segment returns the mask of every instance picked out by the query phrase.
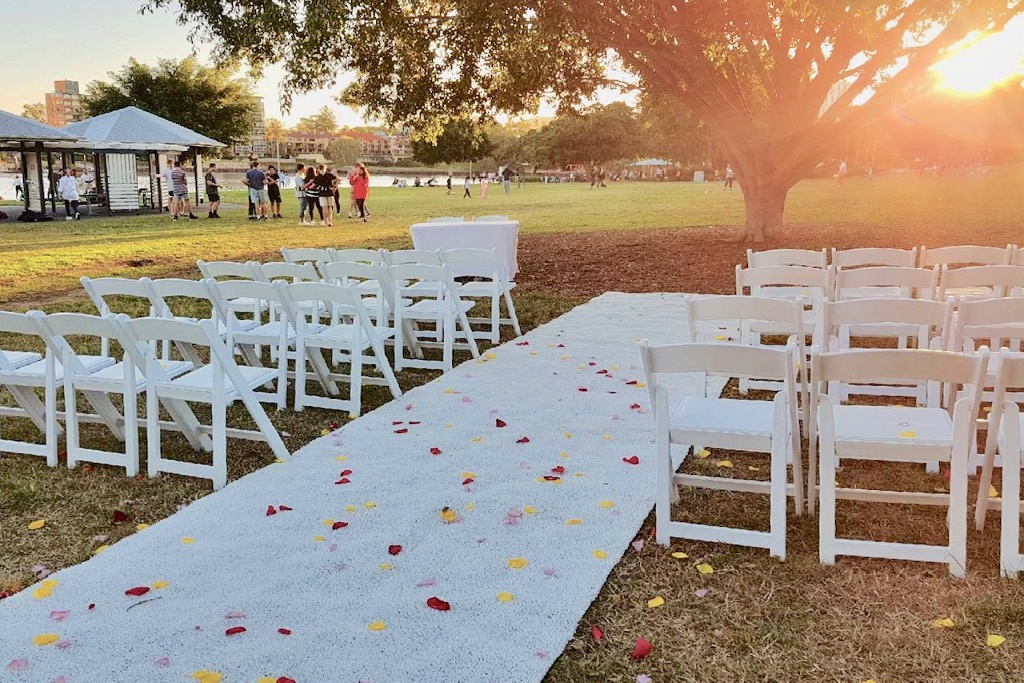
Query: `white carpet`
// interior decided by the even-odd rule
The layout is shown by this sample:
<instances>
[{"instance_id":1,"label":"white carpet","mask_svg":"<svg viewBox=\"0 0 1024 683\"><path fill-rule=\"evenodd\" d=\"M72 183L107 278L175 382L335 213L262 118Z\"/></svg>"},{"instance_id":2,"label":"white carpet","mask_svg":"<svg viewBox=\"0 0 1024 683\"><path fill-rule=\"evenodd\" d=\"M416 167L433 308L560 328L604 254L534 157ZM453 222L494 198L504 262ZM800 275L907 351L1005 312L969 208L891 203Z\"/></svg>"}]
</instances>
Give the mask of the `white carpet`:
<instances>
[{"instance_id":1,"label":"white carpet","mask_svg":"<svg viewBox=\"0 0 1024 683\"><path fill-rule=\"evenodd\" d=\"M653 423L636 341L646 336L656 344L686 339L682 295L608 293L363 417L300 450L286 463L267 467L120 542L86 562L54 574L49 596L33 597L41 583L0 602L0 681L91 682L193 681L195 672L217 672L225 683L287 677L299 682L524 682L540 680L559 654L653 505ZM431 596L448 602L451 610L438 611L426 605ZM125 595L133 587L151 587L141 598ZM36 646L32 638L46 634L56 642ZM445 506L455 512L456 521L442 519ZM268 506L293 508L267 516ZM244 633L225 635L231 627L245 627ZM348 523L332 530L331 521Z\"/></svg>"}]
</instances>

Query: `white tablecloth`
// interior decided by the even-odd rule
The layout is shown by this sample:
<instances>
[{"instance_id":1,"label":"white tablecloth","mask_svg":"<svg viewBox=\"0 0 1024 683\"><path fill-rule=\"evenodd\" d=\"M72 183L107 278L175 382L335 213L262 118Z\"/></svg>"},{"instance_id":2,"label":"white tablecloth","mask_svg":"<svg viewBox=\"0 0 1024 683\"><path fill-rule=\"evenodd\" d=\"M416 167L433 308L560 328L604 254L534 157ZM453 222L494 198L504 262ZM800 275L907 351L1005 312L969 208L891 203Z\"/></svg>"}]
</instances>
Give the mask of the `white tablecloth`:
<instances>
[{"instance_id":1,"label":"white tablecloth","mask_svg":"<svg viewBox=\"0 0 1024 683\"><path fill-rule=\"evenodd\" d=\"M410 229L414 247L423 250L443 250L465 248L495 249L499 259L504 265L509 278L514 279L518 272L517 253L517 246L519 227L519 221L466 221L446 223L438 222L412 224ZM456 265L454 275L461 276Z\"/></svg>"}]
</instances>

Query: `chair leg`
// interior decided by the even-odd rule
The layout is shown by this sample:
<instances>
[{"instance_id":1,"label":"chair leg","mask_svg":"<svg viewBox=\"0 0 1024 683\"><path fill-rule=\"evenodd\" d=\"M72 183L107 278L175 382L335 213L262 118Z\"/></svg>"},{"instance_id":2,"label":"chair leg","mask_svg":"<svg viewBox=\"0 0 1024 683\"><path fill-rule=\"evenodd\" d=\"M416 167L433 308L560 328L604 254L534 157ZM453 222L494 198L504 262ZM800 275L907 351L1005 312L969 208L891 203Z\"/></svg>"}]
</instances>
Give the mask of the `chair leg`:
<instances>
[{"instance_id":1,"label":"chair leg","mask_svg":"<svg viewBox=\"0 0 1024 683\"><path fill-rule=\"evenodd\" d=\"M160 471L160 455L161 429L159 421L159 410L160 402L155 390L151 386L147 386L146 407L147 447L147 472L149 477L156 477Z\"/></svg>"},{"instance_id":2,"label":"chair leg","mask_svg":"<svg viewBox=\"0 0 1024 683\"><path fill-rule=\"evenodd\" d=\"M670 528L671 524L672 491L676 489L673 480L674 471L671 458L669 436L667 432L667 427L663 428L664 423L658 422L657 440L656 487L656 542L661 545L668 546L671 540ZM667 421L667 406L664 407L665 418Z\"/></svg>"},{"instance_id":3,"label":"chair leg","mask_svg":"<svg viewBox=\"0 0 1024 683\"><path fill-rule=\"evenodd\" d=\"M80 447L79 425L76 395L70 373L66 373L64 379L65 428L67 463L68 469L74 469L77 463L77 458Z\"/></svg>"},{"instance_id":4,"label":"chair leg","mask_svg":"<svg viewBox=\"0 0 1024 683\"><path fill-rule=\"evenodd\" d=\"M443 357L442 361L445 371L451 371L453 367L453 352L455 329L453 317L450 313L437 322L442 327L443 347ZM470 341L472 344L472 339L470 335Z\"/></svg>"},{"instance_id":5,"label":"chair leg","mask_svg":"<svg viewBox=\"0 0 1024 683\"><path fill-rule=\"evenodd\" d=\"M395 323L394 360L394 369L396 372L401 371L404 367L404 350L405 322L396 311Z\"/></svg>"},{"instance_id":6,"label":"chair leg","mask_svg":"<svg viewBox=\"0 0 1024 683\"><path fill-rule=\"evenodd\" d=\"M301 413L304 409L305 405L307 374L306 357L307 353L319 352L319 349L311 349L305 345L301 339L296 338L295 384L295 410Z\"/></svg>"},{"instance_id":7,"label":"chair leg","mask_svg":"<svg viewBox=\"0 0 1024 683\"><path fill-rule=\"evenodd\" d=\"M138 410L136 390L133 379L131 387L126 380L123 398L125 425L125 460L126 476L135 477L139 472L139 447Z\"/></svg>"},{"instance_id":8,"label":"chair leg","mask_svg":"<svg viewBox=\"0 0 1024 683\"><path fill-rule=\"evenodd\" d=\"M224 400L217 405L211 405L212 411L213 452L212 463L212 479L214 491L221 488L227 484L227 466L226 462L227 454L226 408Z\"/></svg>"},{"instance_id":9,"label":"chair leg","mask_svg":"<svg viewBox=\"0 0 1024 683\"><path fill-rule=\"evenodd\" d=\"M500 295L497 291L490 296L491 308L491 320L489 341L493 344L498 344L500 337Z\"/></svg>"},{"instance_id":10,"label":"chair leg","mask_svg":"<svg viewBox=\"0 0 1024 683\"><path fill-rule=\"evenodd\" d=\"M46 415L45 419L46 427L45 431L46 445L46 460L49 467L56 467L58 463L57 441L58 437L57 402L56 394L57 390L54 369L51 365L44 391ZM52 360L52 354L48 354L48 358Z\"/></svg>"},{"instance_id":11,"label":"chair leg","mask_svg":"<svg viewBox=\"0 0 1024 683\"><path fill-rule=\"evenodd\" d=\"M458 307L459 301L457 300L452 304L456 306L456 310L459 325L464 332L466 336L470 351L473 358L478 358L480 354L465 312ZM453 326L455 321L453 319Z\"/></svg>"},{"instance_id":12,"label":"chair leg","mask_svg":"<svg viewBox=\"0 0 1024 683\"><path fill-rule=\"evenodd\" d=\"M506 305L513 327L514 332L517 337L522 335L522 332L510 291L506 288L504 291L504 297Z\"/></svg>"},{"instance_id":13,"label":"chair leg","mask_svg":"<svg viewBox=\"0 0 1024 683\"><path fill-rule=\"evenodd\" d=\"M290 454L283 442L277 430L269 419L262 405L247 386L238 386L237 390L240 397L277 458L286 459Z\"/></svg>"},{"instance_id":14,"label":"chair leg","mask_svg":"<svg viewBox=\"0 0 1024 683\"><path fill-rule=\"evenodd\" d=\"M827 565L835 565L836 555L836 548L835 544L836 532L835 522L836 514L836 503L835 468L836 456L833 448L822 448L820 461L820 488L819 521L819 555L821 563ZM810 490L815 489L811 483Z\"/></svg>"},{"instance_id":15,"label":"chair leg","mask_svg":"<svg viewBox=\"0 0 1024 683\"><path fill-rule=\"evenodd\" d=\"M350 380L349 392L350 396L350 406L349 413L350 417L354 418L358 417L361 411L361 394L363 367L362 345L356 338L354 332L353 336L349 360L350 372L349 376Z\"/></svg>"},{"instance_id":16,"label":"chair leg","mask_svg":"<svg viewBox=\"0 0 1024 683\"><path fill-rule=\"evenodd\" d=\"M967 505L968 485L967 464L969 445L966 438L961 438L954 445L951 456L951 469L949 503L949 573L956 578L966 576L967 550ZM967 427L968 418L967 411L962 411L960 425L954 425L954 434L958 433L955 426L963 427L965 432L972 433Z\"/></svg>"},{"instance_id":17,"label":"chair leg","mask_svg":"<svg viewBox=\"0 0 1024 683\"><path fill-rule=\"evenodd\" d=\"M1009 428L1007 436L1004 449L1002 453L1003 465L1000 548L1000 557L1001 575L1008 578L1017 578L1020 567L1020 478L1021 456L1019 429Z\"/></svg>"},{"instance_id":18,"label":"chair leg","mask_svg":"<svg viewBox=\"0 0 1024 683\"><path fill-rule=\"evenodd\" d=\"M999 426L990 424L987 434L982 472L979 484L976 503L975 518L976 529L980 531L984 528L988 506L988 492L991 484L994 465L995 452L997 447ZM1003 470L1005 479L1005 473L1013 470L1008 470L1004 453Z\"/></svg>"},{"instance_id":19,"label":"chair leg","mask_svg":"<svg viewBox=\"0 0 1024 683\"><path fill-rule=\"evenodd\" d=\"M784 561L786 553L786 525L787 499L787 452L789 443L788 439L773 438L771 444L771 459L770 506L770 555Z\"/></svg>"}]
</instances>

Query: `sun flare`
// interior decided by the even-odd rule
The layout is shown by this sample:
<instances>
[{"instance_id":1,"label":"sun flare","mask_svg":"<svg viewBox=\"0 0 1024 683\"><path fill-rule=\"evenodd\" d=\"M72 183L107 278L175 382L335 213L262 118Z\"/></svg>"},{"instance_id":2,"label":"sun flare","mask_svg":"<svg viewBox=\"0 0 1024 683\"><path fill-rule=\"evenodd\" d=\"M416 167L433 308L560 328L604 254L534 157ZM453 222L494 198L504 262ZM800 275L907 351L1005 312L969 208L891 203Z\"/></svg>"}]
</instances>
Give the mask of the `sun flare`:
<instances>
[{"instance_id":1,"label":"sun flare","mask_svg":"<svg viewBox=\"0 0 1024 683\"><path fill-rule=\"evenodd\" d=\"M1024 20L1015 20L1008 23L1005 30L999 33L973 37L948 57L934 66L939 89L968 96L983 94L999 84L1019 74L1024 74Z\"/></svg>"}]
</instances>

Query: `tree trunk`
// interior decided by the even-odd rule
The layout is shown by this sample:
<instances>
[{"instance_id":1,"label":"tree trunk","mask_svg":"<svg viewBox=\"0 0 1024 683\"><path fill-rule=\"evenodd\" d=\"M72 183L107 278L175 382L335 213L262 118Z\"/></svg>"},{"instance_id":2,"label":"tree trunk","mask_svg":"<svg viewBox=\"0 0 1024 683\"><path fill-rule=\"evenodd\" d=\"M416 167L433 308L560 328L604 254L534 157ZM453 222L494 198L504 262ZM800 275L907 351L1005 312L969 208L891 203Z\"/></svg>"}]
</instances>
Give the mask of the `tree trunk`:
<instances>
[{"instance_id":1,"label":"tree trunk","mask_svg":"<svg viewBox=\"0 0 1024 683\"><path fill-rule=\"evenodd\" d=\"M781 183L769 181L761 183L745 183L741 185L744 195L746 210L745 241L758 243L773 239L781 233L785 203L789 187Z\"/></svg>"}]
</instances>

